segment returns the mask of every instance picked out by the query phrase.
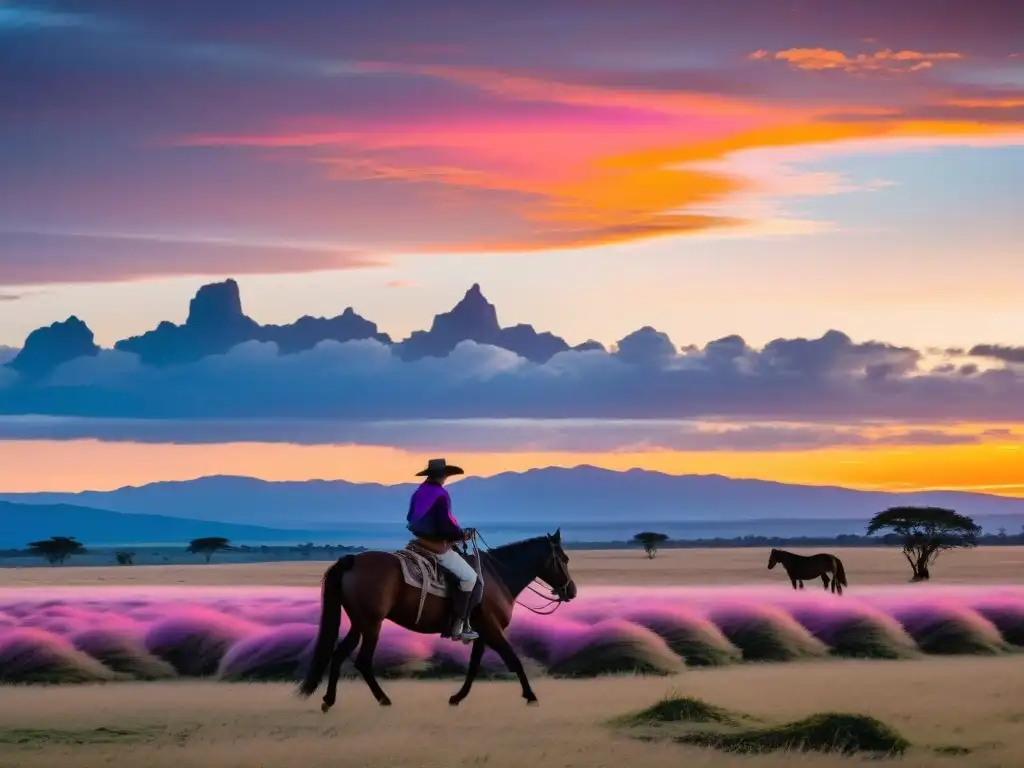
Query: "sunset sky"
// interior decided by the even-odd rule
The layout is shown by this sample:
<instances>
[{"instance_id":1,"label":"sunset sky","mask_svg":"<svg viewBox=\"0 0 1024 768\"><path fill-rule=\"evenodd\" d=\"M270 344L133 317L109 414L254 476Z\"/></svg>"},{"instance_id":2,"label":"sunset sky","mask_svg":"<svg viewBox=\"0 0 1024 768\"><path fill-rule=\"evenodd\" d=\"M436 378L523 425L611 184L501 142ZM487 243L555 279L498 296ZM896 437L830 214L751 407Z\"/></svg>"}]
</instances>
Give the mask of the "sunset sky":
<instances>
[{"instance_id":1,"label":"sunset sky","mask_svg":"<svg viewBox=\"0 0 1024 768\"><path fill-rule=\"evenodd\" d=\"M121 351L70 362L31 387L0 369L0 491L99 489L219 473L290 479L408 480L428 456L443 455L475 474L580 463L891 489L953 487L1024 496L1024 34L1024 4L994 0L790 0L773 4L754 0L557 0L511 3L279 1L142 3L137 0L0 1L0 360L11 359L33 329L75 315L88 323L101 347L184 317L200 285L234 276L247 314L261 323L288 323L303 315L334 316L350 305L398 341L452 307L474 282L496 306L502 326L529 323L575 344L595 338L611 353L566 353L538 366L503 350L470 344L441 361L401 364L368 342L292 356L250 347L176 371L152 372ZM615 344L646 325L668 336L676 349L666 354L653 330L630 363Z\"/></svg>"}]
</instances>

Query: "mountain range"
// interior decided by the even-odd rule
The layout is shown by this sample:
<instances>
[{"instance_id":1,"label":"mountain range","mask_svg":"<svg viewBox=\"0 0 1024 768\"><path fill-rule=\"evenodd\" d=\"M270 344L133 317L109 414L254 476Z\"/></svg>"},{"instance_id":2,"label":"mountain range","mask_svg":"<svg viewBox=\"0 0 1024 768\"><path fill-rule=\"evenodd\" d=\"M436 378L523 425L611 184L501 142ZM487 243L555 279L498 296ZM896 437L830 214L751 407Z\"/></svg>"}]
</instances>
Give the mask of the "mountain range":
<instances>
[{"instance_id":1,"label":"mountain range","mask_svg":"<svg viewBox=\"0 0 1024 768\"><path fill-rule=\"evenodd\" d=\"M875 513L892 505L948 506L971 516L989 531L1000 527L1015 530L1024 522L1024 499L950 491L893 493L737 479L714 475L671 475L637 469L621 472L580 465L574 468L547 468L458 481L451 485L455 511L461 522L483 530L537 532L560 527L574 540L623 540L635 526L656 525L674 537L700 537L756 535L802 535L831 536L863 532L866 521ZM338 539L338 535L355 536L385 530L400 536L413 483L390 486L339 481L270 482L247 477L213 476L186 481L162 482L110 491L0 494L0 500L18 503L24 513L33 505L73 505L83 508L93 530L82 534L94 540L124 523L95 516L100 511L218 524L218 535L254 542L296 537L332 538L349 545L365 543ZM53 528L44 535L69 535L66 528ZM224 526L263 528L228 533Z\"/></svg>"},{"instance_id":2,"label":"mountain range","mask_svg":"<svg viewBox=\"0 0 1024 768\"><path fill-rule=\"evenodd\" d=\"M298 543L306 541L317 534L295 530L279 530L258 526L186 519L160 515L132 514L69 504L22 504L0 501L0 549L20 549L32 541L45 539L54 535L73 536L90 546L153 544L179 544L183 547L192 539L207 536L222 536L238 542Z\"/></svg>"},{"instance_id":3,"label":"mountain range","mask_svg":"<svg viewBox=\"0 0 1024 768\"><path fill-rule=\"evenodd\" d=\"M211 355L227 353L233 347L249 341L275 342L280 354L292 354L310 349L326 339L341 342L370 339L389 345L402 360L447 356L460 342L468 340L504 348L534 362L544 363L559 352L575 349L604 348L596 340L571 347L565 340L548 332L538 332L529 324L501 327L495 306L484 297L479 285L474 283L452 310L436 315L429 330L414 331L407 339L397 342L349 307L333 318L302 317L293 323L282 325L262 325L244 313L238 284L234 279L202 286L191 301L186 321L180 325L165 320L146 333L117 341L113 348L138 355L142 363L158 367L193 362ZM97 355L100 350L88 325L73 314L70 318L30 332L20 352L6 365L29 377L43 376L61 364L77 358Z\"/></svg>"}]
</instances>

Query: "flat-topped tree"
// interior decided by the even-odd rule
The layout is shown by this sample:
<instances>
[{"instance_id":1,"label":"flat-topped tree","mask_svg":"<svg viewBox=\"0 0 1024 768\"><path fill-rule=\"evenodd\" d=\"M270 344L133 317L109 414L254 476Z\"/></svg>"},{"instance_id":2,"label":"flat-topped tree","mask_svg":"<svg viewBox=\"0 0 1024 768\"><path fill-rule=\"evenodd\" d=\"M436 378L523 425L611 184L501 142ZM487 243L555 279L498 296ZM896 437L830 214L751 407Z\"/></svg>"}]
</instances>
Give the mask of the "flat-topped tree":
<instances>
[{"instance_id":1,"label":"flat-topped tree","mask_svg":"<svg viewBox=\"0 0 1024 768\"><path fill-rule=\"evenodd\" d=\"M649 559L656 557L660 544L669 540L669 536L663 533L651 532L642 532L637 534L633 538L634 542L641 544Z\"/></svg>"},{"instance_id":2,"label":"flat-topped tree","mask_svg":"<svg viewBox=\"0 0 1024 768\"><path fill-rule=\"evenodd\" d=\"M28 551L32 554L45 558L51 564L62 564L73 555L86 553L85 546L74 537L53 536L48 539L28 543Z\"/></svg>"},{"instance_id":3,"label":"flat-topped tree","mask_svg":"<svg viewBox=\"0 0 1024 768\"><path fill-rule=\"evenodd\" d=\"M952 549L975 547L981 528L970 517L949 509L934 507L894 507L875 514L867 528L867 535L872 536L884 531L900 539L903 553L912 568L914 581L928 580L930 576L929 566L933 564L941 552Z\"/></svg>"},{"instance_id":4,"label":"flat-topped tree","mask_svg":"<svg viewBox=\"0 0 1024 768\"><path fill-rule=\"evenodd\" d=\"M205 537L192 540L187 548L187 552L191 554L201 554L205 557L205 562L209 563L212 557L216 552L227 551L233 549L229 539L222 537Z\"/></svg>"}]
</instances>

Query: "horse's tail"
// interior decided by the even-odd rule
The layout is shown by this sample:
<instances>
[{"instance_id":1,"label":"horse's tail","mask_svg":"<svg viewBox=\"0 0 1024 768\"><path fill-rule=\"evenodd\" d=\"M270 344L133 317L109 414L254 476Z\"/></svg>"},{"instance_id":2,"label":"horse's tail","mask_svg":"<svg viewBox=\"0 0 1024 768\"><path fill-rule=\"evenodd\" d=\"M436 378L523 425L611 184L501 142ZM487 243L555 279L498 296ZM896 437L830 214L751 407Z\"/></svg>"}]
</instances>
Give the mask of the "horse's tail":
<instances>
[{"instance_id":1,"label":"horse's tail","mask_svg":"<svg viewBox=\"0 0 1024 768\"><path fill-rule=\"evenodd\" d=\"M848 586L848 583L844 566L840 558L833 556L835 561L835 579L843 586Z\"/></svg>"},{"instance_id":2,"label":"horse's tail","mask_svg":"<svg viewBox=\"0 0 1024 768\"><path fill-rule=\"evenodd\" d=\"M341 558L327 569L322 580L322 605L320 623L312 660L308 672L298 690L298 695L304 698L311 696L316 690L323 678L338 640L342 613L342 585L344 574L351 570L355 563L355 556L350 554Z\"/></svg>"}]
</instances>

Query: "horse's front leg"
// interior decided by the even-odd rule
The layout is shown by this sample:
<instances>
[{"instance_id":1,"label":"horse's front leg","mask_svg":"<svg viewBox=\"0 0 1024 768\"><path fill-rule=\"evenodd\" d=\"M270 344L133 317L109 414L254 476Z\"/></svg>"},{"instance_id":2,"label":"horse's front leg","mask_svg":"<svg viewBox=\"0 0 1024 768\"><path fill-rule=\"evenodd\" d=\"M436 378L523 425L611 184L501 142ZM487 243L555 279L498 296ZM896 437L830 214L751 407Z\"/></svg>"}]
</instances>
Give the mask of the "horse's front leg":
<instances>
[{"instance_id":1,"label":"horse's front leg","mask_svg":"<svg viewBox=\"0 0 1024 768\"><path fill-rule=\"evenodd\" d=\"M478 674L485 648L485 642L482 635L473 644L464 682L462 686L457 693L450 697L449 702L450 706L457 706L467 697Z\"/></svg>"},{"instance_id":2,"label":"horse's front leg","mask_svg":"<svg viewBox=\"0 0 1024 768\"><path fill-rule=\"evenodd\" d=\"M492 637L488 637L488 643L495 651L506 665L518 678L522 688L522 696L530 706L538 704L538 700L531 687L522 663L503 631L499 631Z\"/></svg>"}]
</instances>

